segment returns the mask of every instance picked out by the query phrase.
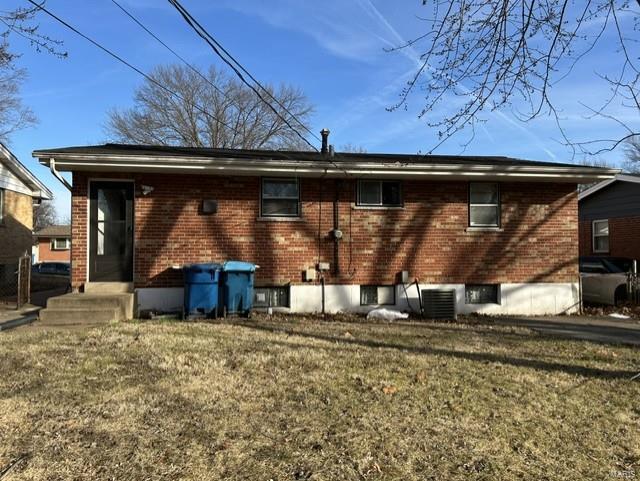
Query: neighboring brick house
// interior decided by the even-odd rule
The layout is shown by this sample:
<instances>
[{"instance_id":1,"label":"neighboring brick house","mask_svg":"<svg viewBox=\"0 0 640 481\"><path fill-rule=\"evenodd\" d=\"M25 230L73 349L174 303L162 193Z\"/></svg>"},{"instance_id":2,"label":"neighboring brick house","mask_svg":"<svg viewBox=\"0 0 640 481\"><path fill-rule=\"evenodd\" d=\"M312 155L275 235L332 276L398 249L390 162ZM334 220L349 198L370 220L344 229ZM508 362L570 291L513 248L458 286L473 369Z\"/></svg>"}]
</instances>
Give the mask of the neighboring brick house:
<instances>
[{"instance_id":1,"label":"neighboring brick house","mask_svg":"<svg viewBox=\"0 0 640 481\"><path fill-rule=\"evenodd\" d=\"M202 149L109 144L35 151L42 164L73 173L72 202L72 287L79 291L92 282L133 282L139 309L170 310L180 308L183 294L181 264L236 259L258 263L256 300L303 313L321 310L323 276L326 311L350 310L365 311L382 304L402 309L418 307L417 288L409 283L418 278L420 287L455 287L459 312L534 314L573 312L578 308L578 249L577 184L612 178L615 170L495 157L394 155L351 153ZM312 270L328 263L329 271Z\"/></svg>"},{"instance_id":2,"label":"neighboring brick house","mask_svg":"<svg viewBox=\"0 0 640 481\"><path fill-rule=\"evenodd\" d=\"M13 274L18 258L26 253L31 253L33 240L32 236L33 222L33 204L53 198L51 191L26 168L4 145L0 143L0 267L0 271Z\"/></svg>"},{"instance_id":3,"label":"neighboring brick house","mask_svg":"<svg viewBox=\"0 0 640 481\"><path fill-rule=\"evenodd\" d=\"M52 225L35 232L33 235L35 239L34 253L35 257L34 262L70 262L71 258L70 254L71 244L71 225Z\"/></svg>"},{"instance_id":4,"label":"neighboring brick house","mask_svg":"<svg viewBox=\"0 0 640 481\"><path fill-rule=\"evenodd\" d=\"M623 257L640 260L640 175L628 174L619 174L615 178L596 184L579 194L580 244L580 255L597 255Z\"/></svg>"}]
</instances>

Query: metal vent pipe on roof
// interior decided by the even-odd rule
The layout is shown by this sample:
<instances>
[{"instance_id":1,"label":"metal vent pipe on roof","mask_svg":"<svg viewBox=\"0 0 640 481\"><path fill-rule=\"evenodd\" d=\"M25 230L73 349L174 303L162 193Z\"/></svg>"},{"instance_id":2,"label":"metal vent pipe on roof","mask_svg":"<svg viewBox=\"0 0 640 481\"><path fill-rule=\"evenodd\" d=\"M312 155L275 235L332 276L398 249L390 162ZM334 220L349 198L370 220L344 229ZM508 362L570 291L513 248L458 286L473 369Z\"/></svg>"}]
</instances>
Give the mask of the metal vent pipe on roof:
<instances>
[{"instance_id":1,"label":"metal vent pipe on roof","mask_svg":"<svg viewBox=\"0 0 640 481\"><path fill-rule=\"evenodd\" d=\"M328 138L330 133L330 129L323 128L320 132L322 137L322 141L321 152L323 154L327 154L328 152Z\"/></svg>"}]
</instances>

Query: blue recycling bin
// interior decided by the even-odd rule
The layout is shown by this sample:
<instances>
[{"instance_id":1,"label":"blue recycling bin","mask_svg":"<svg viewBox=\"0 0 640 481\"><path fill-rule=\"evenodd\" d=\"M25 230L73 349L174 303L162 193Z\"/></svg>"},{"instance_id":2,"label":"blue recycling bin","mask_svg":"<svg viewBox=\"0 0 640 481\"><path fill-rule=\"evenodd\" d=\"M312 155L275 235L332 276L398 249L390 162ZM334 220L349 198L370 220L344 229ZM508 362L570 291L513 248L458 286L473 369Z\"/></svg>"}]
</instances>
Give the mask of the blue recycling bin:
<instances>
[{"instance_id":1,"label":"blue recycling bin","mask_svg":"<svg viewBox=\"0 0 640 481\"><path fill-rule=\"evenodd\" d=\"M184 317L188 318L207 317L205 318L217 317L218 313L219 299L219 284L222 265L215 263L206 263L202 264L192 264L183 267L184 277Z\"/></svg>"},{"instance_id":2,"label":"blue recycling bin","mask_svg":"<svg viewBox=\"0 0 640 481\"><path fill-rule=\"evenodd\" d=\"M255 276L256 265L252 263L239 261L226 261L222 268L223 274L222 303L225 314L236 315L249 315L252 308L253 302L254 274Z\"/></svg>"}]
</instances>

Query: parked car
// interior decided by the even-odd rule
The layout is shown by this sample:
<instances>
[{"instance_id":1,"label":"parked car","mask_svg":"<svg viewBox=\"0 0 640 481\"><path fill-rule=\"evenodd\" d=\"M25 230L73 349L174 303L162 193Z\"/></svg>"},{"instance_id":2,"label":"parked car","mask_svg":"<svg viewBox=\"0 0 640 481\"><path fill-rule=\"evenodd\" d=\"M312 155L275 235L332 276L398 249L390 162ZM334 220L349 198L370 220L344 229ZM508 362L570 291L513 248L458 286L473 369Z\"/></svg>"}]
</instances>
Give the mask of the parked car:
<instances>
[{"instance_id":1,"label":"parked car","mask_svg":"<svg viewBox=\"0 0 640 481\"><path fill-rule=\"evenodd\" d=\"M579 260L579 267L582 284L582 296L583 302L599 304L617 305L627 299L627 273L621 266L625 266L624 258L617 258L597 257L593 257L581 257Z\"/></svg>"},{"instance_id":2,"label":"parked car","mask_svg":"<svg viewBox=\"0 0 640 481\"><path fill-rule=\"evenodd\" d=\"M44 262L32 265L32 274L63 276L70 277L70 263L62 262Z\"/></svg>"}]
</instances>

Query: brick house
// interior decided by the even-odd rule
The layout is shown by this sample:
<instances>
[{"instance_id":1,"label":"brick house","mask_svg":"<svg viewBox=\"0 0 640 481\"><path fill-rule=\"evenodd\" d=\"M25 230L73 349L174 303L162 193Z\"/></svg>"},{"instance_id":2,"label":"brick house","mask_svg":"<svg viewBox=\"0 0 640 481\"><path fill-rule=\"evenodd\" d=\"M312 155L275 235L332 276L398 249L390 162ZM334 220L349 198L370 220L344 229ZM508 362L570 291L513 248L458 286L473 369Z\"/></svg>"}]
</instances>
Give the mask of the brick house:
<instances>
[{"instance_id":1,"label":"brick house","mask_svg":"<svg viewBox=\"0 0 640 481\"><path fill-rule=\"evenodd\" d=\"M33 221L33 204L45 200L49 200L53 197L51 191L12 154L4 145L0 143L0 247L0 272L5 272L9 275L13 275L18 258L26 253L30 253L33 241L32 237ZM6 276L0 273L3 280Z\"/></svg>"},{"instance_id":2,"label":"brick house","mask_svg":"<svg viewBox=\"0 0 640 481\"><path fill-rule=\"evenodd\" d=\"M323 290L327 312L343 310L366 311L381 304L402 309L417 308L417 287L409 284L417 279L422 288L447 286L456 289L458 312L533 314L572 312L578 307L578 184L612 178L617 171L583 166L528 161L499 157L393 155L352 153L262 151L139 146L108 144L34 151L41 164L72 173L72 288L80 291L97 282L126 282L136 291L138 310L176 310L182 305L182 275L178 267L186 263L239 259L256 263L256 301L296 312L320 312Z\"/></svg>"},{"instance_id":3,"label":"brick house","mask_svg":"<svg viewBox=\"0 0 640 481\"><path fill-rule=\"evenodd\" d=\"M619 174L613 178L599 183L580 193L579 197L580 243L580 255L599 255L631 258L640 261L640 175L628 174Z\"/></svg>"},{"instance_id":4,"label":"brick house","mask_svg":"<svg viewBox=\"0 0 640 481\"><path fill-rule=\"evenodd\" d=\"M33 235L35 240L34 251L34 262L70 262L71 258L70 254L71 246L71 225L51 225L37 231Z\"/></svg>"}]
</instances>

